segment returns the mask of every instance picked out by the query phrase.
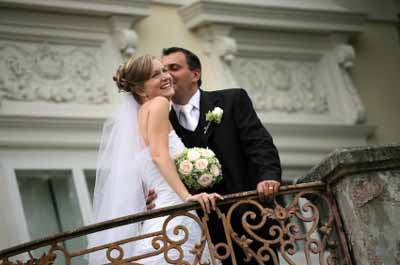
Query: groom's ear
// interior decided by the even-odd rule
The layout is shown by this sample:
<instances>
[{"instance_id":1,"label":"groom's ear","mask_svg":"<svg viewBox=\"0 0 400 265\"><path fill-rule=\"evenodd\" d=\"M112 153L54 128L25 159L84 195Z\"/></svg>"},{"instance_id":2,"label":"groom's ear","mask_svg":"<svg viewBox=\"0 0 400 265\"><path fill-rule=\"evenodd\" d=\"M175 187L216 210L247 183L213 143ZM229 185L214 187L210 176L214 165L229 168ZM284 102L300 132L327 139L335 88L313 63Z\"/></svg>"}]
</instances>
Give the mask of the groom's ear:
<instances>
[{"instance_id":1,"label":"groom's ear","mask_svg":"<svg viewBox=\"0 0 400 265\"><path fill-rule=\"evenodd\" d=\"M194 83L198 83L196 82L201 79L201 70L199 69L193 69L195 70L191 70L191 71L193 75L192 80Z\"/></svg>"}]
</instances>

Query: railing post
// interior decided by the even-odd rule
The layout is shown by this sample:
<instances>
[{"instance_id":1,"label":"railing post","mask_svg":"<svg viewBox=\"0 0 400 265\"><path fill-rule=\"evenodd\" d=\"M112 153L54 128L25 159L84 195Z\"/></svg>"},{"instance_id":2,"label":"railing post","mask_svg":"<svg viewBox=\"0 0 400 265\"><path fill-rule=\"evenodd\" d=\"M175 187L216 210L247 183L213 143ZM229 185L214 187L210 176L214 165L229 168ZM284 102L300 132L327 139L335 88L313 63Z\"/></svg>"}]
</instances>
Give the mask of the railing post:
<instances>
[{"instance_id":1,"label":"railing post","mask_svg":"<svg viewBox=\"0 0 400 265\"><path fill-rule=\"evenodd\" d=\"M349 242L345 232L341 216L336 203L335 199L332 195L329 185L327 185L327 190L328 196L332 204L332 209L335 220L336 229L340 242L339 246L344 256L345 265L353 265L353 263L350 249L351 245L347 242Z\"/></svg>"}]
</instances>

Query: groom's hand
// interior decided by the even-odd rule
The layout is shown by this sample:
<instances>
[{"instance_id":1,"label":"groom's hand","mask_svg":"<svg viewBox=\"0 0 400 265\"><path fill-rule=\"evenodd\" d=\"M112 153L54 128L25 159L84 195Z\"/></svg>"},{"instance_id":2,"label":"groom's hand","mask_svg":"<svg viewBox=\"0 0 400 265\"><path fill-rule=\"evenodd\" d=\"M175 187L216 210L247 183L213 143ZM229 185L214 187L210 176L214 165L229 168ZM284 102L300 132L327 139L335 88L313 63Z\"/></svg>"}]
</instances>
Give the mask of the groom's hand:
<instances>
[{"instance_id":1,"label":"groom's hand","mask_svg":"<svg viewBox=\"0 0 400 265\"><path fill-rule=\"evenodd\" d=\"M155 204L154 201L157 197L157 195L155 191L156 190L149 190L149 191L146 197L146 206L147 210L151 210L155 208Z\"/></svg>"},{"instance_id":2,"label":"groom's hand","mask_svg":"<svg viewBox=\"0 0 400 265\"><path fill-rule=\"evenodd\" d=\"M260 201L264 201L273 199L278 191L279 191L280 184L278 181L272 180L263 180L265 181L260 181L257 185L257 191Z\"/></svg>"}]
</instances>

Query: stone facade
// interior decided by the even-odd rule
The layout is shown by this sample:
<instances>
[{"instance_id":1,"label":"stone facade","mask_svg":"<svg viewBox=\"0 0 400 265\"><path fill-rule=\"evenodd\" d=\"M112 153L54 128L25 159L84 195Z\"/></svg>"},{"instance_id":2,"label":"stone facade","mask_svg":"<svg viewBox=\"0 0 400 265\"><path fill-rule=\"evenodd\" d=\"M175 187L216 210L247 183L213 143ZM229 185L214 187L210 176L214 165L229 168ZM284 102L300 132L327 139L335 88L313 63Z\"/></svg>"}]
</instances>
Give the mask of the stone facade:
<instances>
[{"instance_id":1,"label":"stone facade","mask_svg":"<svg viewBox=\"0 0 400 265\"><path fill-rule=\"evenodd\" d=\"M271 133L279 150L283 167L284 179L287 183L302 175L335 148L341 146L363 146L374 129L374 122L368 120L375 112L368 109L359 94L363 87L353 82L352 73L357 67L358 55L351 40L363 35L370 19L388 22L398 21L391 0L382 0L377 5L375 0L302 0L198 0L112 0L0 0L0 249L30 240L29 223L25 215L19 187L17 170L31 171L32 175L51 175L52 171L65 170L73 180L82 220L85 225L91 222L91 200L87 185L87 172L95 169L102 124L118 103L119 96L112 78L118 65L131 55L146 53L158 55L163 47L177 45L186 47L198 54L203 62L204 90L242 86L248 91L260 118ZM373 45L364 57L370 58L370 50L379 51L373 61L364 64L373 73L363 74L381 82L392 81L387 85L372 85L368 92L378 90L378 96L372 96L380 101L383 92L397 106L396 90L387 90L392 84L398 84L386 69L386 64L381 62L382 54L390 54L390 58L395 58L394 48L387 50ZM396 108L384 111L397 119ZM383 76L375 73L376 69L389 74ZM380 29L383 36L393 37Z\"/></svg>"}]
</instances>

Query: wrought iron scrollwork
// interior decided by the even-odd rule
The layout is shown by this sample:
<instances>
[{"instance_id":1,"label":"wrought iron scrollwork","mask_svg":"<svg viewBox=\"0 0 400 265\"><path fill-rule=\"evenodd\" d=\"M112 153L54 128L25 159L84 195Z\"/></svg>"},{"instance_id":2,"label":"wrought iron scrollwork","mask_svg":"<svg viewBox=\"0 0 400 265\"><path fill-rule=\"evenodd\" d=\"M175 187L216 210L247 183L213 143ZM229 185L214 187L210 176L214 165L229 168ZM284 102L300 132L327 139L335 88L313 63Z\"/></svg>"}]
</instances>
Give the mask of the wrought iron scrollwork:
<instances>
[{"instance_id":1,"label":"wrought iron scrollwork","mask_svg":"<svg viewBox=\"0 0 400 265\"><path fill-rule=\"evenodd\" d=\"M280 260L292 265L296 264L294 256L303 255L303 262L309 265L313 264L326 265L346 264L351 265L348 248L343 236L336 225L341 222L335 203L331 198L323 183L304 184L282 187L277 197L267 206L260 202L255 191L226 196L225 200L218 203L220 207L216 208L218 219L222 226L226 241L212 244L211 236L208 228L209 217L206 212L201 219L191 210L200 208L198 204L192 203L179 205L143 214L134 215L124 218L82 228L5 250L0 251L0 265L47 265L54 264L55 260L63 257L66 265L70 265L73 258L99 252L104 253L104 258L110 264L146 264L140 260L156 256L162 256L166 263L186 265L193 264L217 264L221 261L229 260L234 264L242 264L246 261L261 264L268 262L278 265ZM136 236L86 249L71 252L66 248L64 243L69 240L92 233L153 218L166 217L160 230ZM192 246L189 252L193 257L189 260L183 247L190 236L190 229L179 222L175 222L176 218L189 218L201 229L201 234L196 244ZM152 248L151 252L128 256L122 245L146 240ZM34 257L31 251L40 249L44 246L49 246L48 251L39 257ZM211 260L204 260L204 253L207 249L211 254ZM244 261L238 259L237 249L243 253ZM17 255L26 253L26 259L16 259ZM347 257L341 260L343 253Z\"/></svg>"}]
</instances>

